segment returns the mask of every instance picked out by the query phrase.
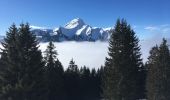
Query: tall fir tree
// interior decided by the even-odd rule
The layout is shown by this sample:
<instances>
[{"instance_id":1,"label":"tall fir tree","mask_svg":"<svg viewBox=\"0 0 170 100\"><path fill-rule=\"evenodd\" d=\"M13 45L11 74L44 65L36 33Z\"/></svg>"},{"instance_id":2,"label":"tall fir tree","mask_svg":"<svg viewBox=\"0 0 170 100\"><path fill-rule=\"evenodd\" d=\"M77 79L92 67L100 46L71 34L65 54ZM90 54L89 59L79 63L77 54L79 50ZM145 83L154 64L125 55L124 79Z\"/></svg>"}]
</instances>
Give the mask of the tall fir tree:
<instances>
[{"instance_id":1,"label":"tall fir tree","mask_svg":"<svg viewBox=\"0 0 170 100\"><path fill-rule=\"evenodd\" d=\"M120 22L119 18L115 26L115 30L112 32L111 37L109 42L109 46L108 51L109 49L109 53L107 54L110 56L106 58L104 73L103 78L103 95L104 99L109 100L133 100L138 99L137 94L137 90L138 70L140 66L141 68L142 61L140 57L141 55L140 51L140 47L138 44L139 40L136 36L135 33L123 18Z\"/></svg>"},{"instance_id":2,"label":"tall fir tree","mask_svg":"<svg viewBox=\"0 0 170 100\"><path fill-rule=\"evenodd\" d=\"M2 100L39 100L44 98L41 98L43 93L41 89L43 88L42 85L43 76L42 69L44 65L43 64L42 59L41 52L38 48L38 43L36 40L36 38L31 32L28 24L21 24L19 29L17 30L19 31L13 31L17 29L18 28L10 28L9 32L7 32L7 38L6 36L5 41L3 44L3 49L1 55L1 63L3 63L3 68L8 70L3 71L1 75L3 85L1 89L2 96L1 94L1 96ZM14 35L14 32L16 32L16 35ZM12 30L13 32L10 31Z\"/></svg>"},{"instance_id":3,"label":"tall fir tree","mask_svg":"<svg viewBox=\"0 0 170 100\"><path fill-rule=\"evenodd\" d=\"M170 90L170 84L169 86L170 80L170 52L168 47L167 42L164 38L162 43L159 47L157 46L153 47L150 52L150 55L148 59L148 65L147 82L147 92L148 100L169 100L170 98L170 94L169 96Z\"/></svg>"},{"instance_id":4,"label":"tall fir tree","mask_svg":"<svg viewBox=\"0 0 170 100\"><path fill-rule=\"evenodd\" d=\"M46 64L45 69L46 90L47 94L47 100L64 100L64 88L63 81L64 83L63 76L64 72L63 67L59 60L57 58L57 50L56 52L54 44L50 41L45 52L45 60Z\"/></svg>"},{"instance_id":5,"label":"tall fir tree","mask_svg":"<svg viewBox=\"0 0 170 100\"><path fill-rule=\"evenodd\" d=\"M80 85L80 75L79 77L80 73L79 75L79 69L77 65L76 65L74 60L72 58L71 60L67 69L66 68L65 77L65 83L67 94L68 99L71 100L80 100L79 96L80 92L80 87L79 89Z\"/></svg>"},{"instance_id":6,"label":"tall fir tree","mask_svg":"<svg viewBox=\"0 0 170 100\"><path fill-rule=\"evenodd\" d=\"M0 89L0 98L3 100L8 99L6 98L11 98L12 95L15 96L14 88L12 87L16 87L15 84L18 81L17 76L18 78L17 71L19 68L18 69L18 64L15 62L18 61L18 54L17 56L18 49L16 43L17 45L18 31L18 30L15 24L13 24L9 29L6 34L6 37L4 38L4 42L2 42L2 44L3 48L1 48L2 52L1 51L0 68L1 68L0 73L1 88Z\"/></svg>"}]
</instances>

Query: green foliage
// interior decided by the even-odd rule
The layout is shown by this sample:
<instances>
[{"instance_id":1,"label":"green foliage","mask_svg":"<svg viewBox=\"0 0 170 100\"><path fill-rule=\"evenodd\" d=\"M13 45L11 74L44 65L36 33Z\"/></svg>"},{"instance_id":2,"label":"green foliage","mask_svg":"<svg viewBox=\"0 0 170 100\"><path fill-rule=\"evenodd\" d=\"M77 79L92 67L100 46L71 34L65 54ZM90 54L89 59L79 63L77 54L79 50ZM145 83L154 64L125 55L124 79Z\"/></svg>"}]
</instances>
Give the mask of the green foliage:
<instances>
[{"instance_id":1,"label":"green foliage","mask_svg":"<svg viewBox=\"0 0 170 100\"><path fill-rule=\"evenodd\" d=\"M2 42L3 48L1 54L1 60L0 58L1 64L1 68L4 69L0 72L2 85L1 86L1 100L37 100L41 98L41 92L42 86L41 82L43 77L42 69L43 65L42 59L41 52L38 48L38 41L37 43L36 38L30 31L30 29L28 24L21 24L19 29L17 29L15 25L12 25L7 33L7 35L3 43Z\"/></svg>"},{"instance_id":2,"label":"green foliage","mask_svg":"<svg viewBox=\"0 0 170 100\"><path fill-rule=\"evenodd\" d=\"M46 65L45 68L45 81L47 97L45 98L48 100L64 100L64 87L63 82L64 82L63 78L64 78L63 76L64 72L63 67L60 62L57 58L57 50L56 52L54 44L50 41L45 52L45 58L44 56Z\"/></svg>"},{"instance_id":3,"label":"green foliage","mask_svg":"<svg viewBox=\"0 0 170 100\"><path fill-rule=\"evenodd\" d=\"M159 47L157 46L156 46L151 49L148 63L148 67L147 80L147 92L148 100L169 100L170 98L170 94L169 96L170 90L170 84L169 86L170 78L170 52L168 47L167 42L164 38L162 43Z\"/></svg>"},{"instance_id":4,"label":"green foliage","mask_svg":"<svg viewBox=\"0 0 170 100\"><path fill-rule=\"evenodd\" d=\"M141 57L140 48L138 44L139 40L136 36L135 33L123 18L121 21L118 18L116 25L115 24L115 29L112 34L109 43L109 49L108 47L109 52L108 53L109 57L107 58L106 59L105 68L103 78L103 97L107 100L133 100L137 99L137 87L138 70L142 63L141 60L140 55Z\"/></svg>"}]
</instances>

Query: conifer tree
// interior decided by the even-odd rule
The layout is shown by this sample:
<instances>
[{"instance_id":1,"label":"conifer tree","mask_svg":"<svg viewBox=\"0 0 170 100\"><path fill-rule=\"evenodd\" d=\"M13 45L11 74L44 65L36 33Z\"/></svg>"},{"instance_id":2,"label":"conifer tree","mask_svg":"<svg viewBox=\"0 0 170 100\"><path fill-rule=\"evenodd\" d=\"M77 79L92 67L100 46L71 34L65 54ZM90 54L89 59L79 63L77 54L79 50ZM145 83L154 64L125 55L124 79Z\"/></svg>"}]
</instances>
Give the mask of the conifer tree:
<instances>
[{"instance_id":1,"label":"conifer tree","mask_svg":"<svg viewBox=\"0 0 170 100\"><path fill-rule=\"evenodd\" d=\"M8 69L3 71L1 75L3 86L3 88L1 88L2 95L1 96L2 100L40 100L43 95L42 88L42 82L43 78L42 67L44 66L42 60L41 52L38 48L38 43L36 40L36 38L31 32L28 24L21 24L19 29L16 31L14 31L18 29L13 26L15 25L11 26L14 28L10 28L9 32L7 32L7 37L5 38L5 42L3 43L3 47L1 55L2 55L1 59L1 63L3 63L3 67L6 67L3 69ZM16 32L15 34L14 36L14 32Z\"/></svg>"},{"instance_id":2,"label":"conifer tree","mask_svg":"<svg viewBox=\"0 0 170 100\"><path fill-rule=\"evenodd\" d=\"M50 41L45 52L45 60L46 64L45 68L45 72L46 88L47 96L47 100L63 100L64 98L64 90L63 81L64 83L63 78L63 73L64 71L62 66L60 62L57 58L57 50L56 52L54 44Z\"/></svg>"},{"instance_id":3,"label":"conifer tree","mask_svg":"<svg viewBox=\"0 0 170 100\"><path fill-rule=\"evenodd\" d=\"M70 62L69 61L69 65L67 71L68 72L69 72L72 73L70 72L77 74L79 73L79 70L77 65L76 65L74 60L72 58Z\"/></svg>"},{"instance_id":4,"label":"conifer tree","mask_svg":"<svg viewBox=\"0 0 170 100\"><path fill-rule=\"evenodd\" d=\"M12 93L14 96L15 94L15 92L11 92L15 89L13 88L12 88L18 80L17 77L17 73L16 75L18 68L16 61L18 60L17 53L18 52L17 47L17 40L18 30L15 24L13 24L9 29L6 34L6 37L4 38L4 42L2 42L2 44L3 48L1 48L2 52L1 51L0 67L1 68L0 73L0 77L1 85L0 90L1 88L0 93L0 99L5 100L3 99L11 98Z\"/></svg>"},{"instance_id":5,"label":"conifer tree","mask_svg":"<svg viewBox=\"0 0 170 100\"><path fill-rule=\"evenodd\" d=\"M80 87L79 89L80 85L80 75L79 77L80 73L79 75L79 69L77 65L76 65L74 60L72 58L71 60L67 69L66 68L65 77L65 82L66 86L65 84L66 87L67 95L70 100L80 100L79 96L80 92Z\"/></svg>"},{"instance_id":6,"label":"conifer tree","mask_svg":"<svg viewBox=\"0 0 170 100\"><path fill-rule=\"evenodd\" d=\"M148 65L147 82L147 92L148 100L169 100L170 98L170 94L169 96L170 90L170 84L169 86L170 78L170 52L168 47L167 42L164 38L162 43L159 47L157 46L153 47L151 51L150 50L150 55L148 59Z\"/></svg>"},{"instance_id":7,"label":"conifer tree","mask_svg":"<svg viewBox=\"0 0 170 100\"><path fill-rule=\"evenodd\" d=\"M115 26L115 30L112 32L111 37L109 43L109 49L108 47L109 53L108 52L109 57L106 58L104 73L103 78L103 95L104 99L109 100L133 100L138 99L137 94L137 86L138 70L142 63L141 62L141 57L140 59L141 54L140 51L140 47L138 44L139 40L136 36L134 31L131 29L130 24L129 26L123 18L120 22L119 18Z\"/></svg>"},{"instance_id":8,"label":"conifer tree","mask_svg":"<svg viewBox=\"0 0 170 100\"><path fill-rule=\"evenodd\" d=\"M97 70L93 68L91 71L90 76L90 80L89 84L91 84L87 87L90 87L90 92L91 90L90 94L92 95L90 95L92 99L90 100L100 100L101 98L100 99L101 89L100 90L101 85L100 83L101 83L100 77L101 79L100 75L100 71L102 70L99 69L96 71Z\"/></svg>"},{"instance_id":9,"label":"conifer tree","mask_svg":"<svg viewBox=\"0 0 170 100\"><path fill-rule=\"evenodd\" d=\"M79 86L80 90L80 94L81 100L87 100L87 99L91 100L92 99L92 95L91 97L93 90L91 87L92 83L93 83L91 79L90 74L91 74L90 69L85 66L83 67L81 67L80 70L80 76L79 74L80 78L79 77L80 84L80 88Z\"/></svg>"},{"instance_id":10,"label":"conifer tree","mask_svg":"<svg viewBox=\"0 0 170 100\"><path fill-rule=\"evenodd\" d=\"M43 59L41 54L42 54L40 50L37 48L39 48L38 43L36 39L36 37L30 30L29 24L28 23L26 24L21 24L19 30L19 45L18 43L20 61L18 62L21 64L22 68L21 73L23 73L23 79L22 83L24 87L25 85L26 91L27 89L29 90L25 93L27 94L26 98L34 100L40 99L44 99L42 98L41 98L43 93L42 88L43 90L43 85L42 83L44 79L43 78L43 71L44 63L42 59Z\"/></svg>"}]
</instances>

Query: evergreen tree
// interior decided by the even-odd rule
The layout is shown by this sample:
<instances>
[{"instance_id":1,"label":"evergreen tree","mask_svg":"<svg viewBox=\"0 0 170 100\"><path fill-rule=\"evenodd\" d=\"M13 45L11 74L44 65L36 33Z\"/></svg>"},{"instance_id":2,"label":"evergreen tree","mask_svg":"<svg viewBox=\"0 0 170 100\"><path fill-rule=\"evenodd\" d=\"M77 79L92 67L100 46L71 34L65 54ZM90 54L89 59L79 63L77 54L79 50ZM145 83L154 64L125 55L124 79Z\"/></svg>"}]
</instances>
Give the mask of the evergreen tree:
<instances>
[{"instance_id":1,"label":"evergreen tree","mask_svg":"<svg viewBox=\"0 0 170 100\"><path fill-rule=\"evenodd\" d=\"M147 92L148 100L169 100L170 98L170 94L169 96L170 90L170 84L169 86L170 78L170 52L168 47L167 42L164 38L162 43L159 47L157 46L153 47L150 53L148 64L147 82Z\"/></svg>"},{"instance_id":2,"label":"evergreen tree","mask_svg":"<svg viewBox=\"0 0 170 100\"><path fill-rule=\"evenodd\" d=\"M138 46L139 39L136 36L134 31L131 29L130 24L129 26L123 18L121 21L118 18L116 25L115 24L115 29L112 34L109 43L109 56L110 57L106 58L105 67L105 71L103 77L103 95L104 99L109 100L133 100L138 99L137 94L137 88L138 72L139 68L141 65L142 64L140 56L141 56L139 44Z\"/></svg>"},{"instance_id":3,"label":"evergreen tree","mask_svg":"<svg viewBox=\"0 0 170 100\"><path fill-rule=\"evenodd\" d=\"M41 54L42 54L40 50L37 48L39 48L38 43L36 39L36 37L30 30L29 24L28 23L26 24L21 24L19 30L19 45L18 43L19 53L20 61L18 62L22 67L21 73L23 73L22 77L22 81L23 80L21 84L24 86L24 90L29 90L27 91L26 92L26 96L24 96L26 99L31 100L36 100L43 99L43 93L42 88L43 90L43 85L42 83L44 79L43 78L43 71L44 63L42 59L43 59Z\"/></svg>"},{"instance_id":4,"label":"evergreen tree","mask_svg":"<svg viewBox=\"0 0 170 100\"><path fill-rule=\"evenodd\" d=\"M47 100L62 100L64 99L64 95L63 76L64 71L62 66L60 62L57 58L57 50L56 52L54 44L50 41L45 52L45 60L46 64L45 69L45 76L46 74L45 78L46 82L47 94Z\"/></svg>"},{"instance_id":5,"label":"evergreen tree","mask_svg":"<svg viewBox=\"0 0 170 100\"><path fill-rule=\"evenodd\" d=\"M96 73L97 85L96 89L97 93L96 91L97 95L96 97L100 99L102 99L103 93L102 95L103 91L103 86L102 88L103 84L103 80L104 70L105 67L101 66L97 71Z\"/></svg>"},{"instance_id":6,"label":"evergreen tree","mask_svg":"<svg viewBox=\"0 0 170 100\"><path fill-rule=\"evenodd\" d=\"M80 68L79 77L80 75L79 81L79 85L77 86L81 86L79 88L79 99L84 100L98 100L102 99L100 97L101 90L100 88L101 84L100 84L101 82L100 77L101 79L100 75L101 77L100 73L101 71L99 68L96 72L96 68L95 70L94 68L90 70L88 67L85 66Z\"/></svg>"},{"instance_id":7,"label":"evergreen tree","mask_svg":"<svg viewBox=\"0 0 170 100\"><path fill-rule=\"evenodd\" d=\"M79 74L80 78L79 77L80 84L79 82L80 86L79 84L80 88L79 86L80 90L79 88L80 92L80 96L81 100L89 100L87 99L91 100L92 99L92 95L91 97L93 91L92 90L91 86L92 82L92 80L90 78L90 73L91 75L90 69L85 66L83 67L81 67L80 72L80 76Z\"/></svg>"},{"instance_id":8,"label":"evergreen tree","mask_svg":"<svg viewBox=\"0 0 170 100\"><path fill-rule=\"evenodd\" d=\"M67 71L68 73L79 74L79 70L77 65L76 65L74 60L72 58L71 60L68 67Z\"/></svg>"},{"instance_id":9,"label":"evergreen tree","mask_svg":"<svg viewBox=\"0 0 170 100\"><path fill-rule=\"evenodd\" d=\"M79 75L79 69L77 65L76 65L74 60L72 58L71 60L67 69L66 68L65 77L65 83L67 94L68 99L71 100L80 100L79 96L80 92L80 87L79 89L80 85L80 75L79 77L80 73Z\"/></svg>"},{"instance_id":10,"label":"evergreen tree","mask_svg":"<svg viewBox=\"0 0 170 100\"><path fill-rule=\"evenodd\" d=\"M0 67L1 71L0 69L0 79L1 83L0 83L1 85L0 90L1 88L0 93L0 98L3 100L9 98L11 98L11 95L15 96L15 92L11 92L14 91L14 88L11 87L15 87L15 83L18 81L17 76L17 74L18 66L16 62L18 59L17 50L18 52L17 48L16 43L17 45L17 36L18 30L15 24L13 24L9 29L7 33L6 32L6 37L4 38L4 42L2 42L2 44L3 48L1 48L2 52L1 51Z\"/></svg>"},{"instance_id":11,"label":"evergreen tree","mask_svg":"<svg viewBox=\"0 0 170 100\"><path fill-rule=\"evenodd\" d=\"M91 71L90 76L90 85L91 97L92 99L90 100L100 100L101 98L100 99L101 89L101 71L102 67L97 70L93 68Z\"/></svg>"},{"instance_id":12,"label":"evergreen tree","mask_svg":"<svg viewBox=\"0 0 170 100\"><path fill-rule=\"evenodd\" d=\"M2 71L1 78L3 85L1 89L1 100L40 100L43 95L42 90L42 85L43 75L42 70L43 64L42 59L41 52L38 48L38 41L37 43L36 38L30 31L30 29L28 24L21 24L19 29L16 31L17 29L14 24L10 29L8 33L7 31L7 37L5 38L5 42L3 43L3 47L1 55L1 62L5 70Z\"/></svg>"},{"instance_id":13,"label":"evergreen tree","mask_svg":"<svg viewBox=\"0 0 170 100\"><path fill-rule=\"evenodd\" d=\"M142 65L139 69L138 76L137 87L138 85L137 89L140 91L137 91L138 96L137 97L141 98L139 99L143 99L147 98L146 93L146 83L147 69L147 64L144 65L143 63Z\"/></svg>"}]
</instances>

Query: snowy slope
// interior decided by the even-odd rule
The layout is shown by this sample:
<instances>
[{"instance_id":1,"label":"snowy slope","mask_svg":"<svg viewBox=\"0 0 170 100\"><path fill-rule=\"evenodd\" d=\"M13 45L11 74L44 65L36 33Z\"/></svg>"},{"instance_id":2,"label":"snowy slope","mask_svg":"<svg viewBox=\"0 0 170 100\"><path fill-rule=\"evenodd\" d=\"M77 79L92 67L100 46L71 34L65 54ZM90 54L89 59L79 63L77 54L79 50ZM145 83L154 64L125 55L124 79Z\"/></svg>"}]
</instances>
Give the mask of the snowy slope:
<instances>
[{"instance_id":1,"label":"snowy slope","mask_svg":"<svg viewBox=\"0 0 170 100\"><path fill-rule=\"evenodd\" d=\"M54 41L59 41L57 42L66 41L96 41L98 40L103 41L107 41L110 35L112 28L103 28L93 27L85 23L82 19L78 18L76 18L74 19L69 22L63 27L58 27L54 29L47 29L38 27L36 28L37 27L32 28L32 32L36 35L38 36L36 37L40 37L43 38L39 40L43 41L50 41L47 39L52 39Z\"/></svg>"}]
</instances>

